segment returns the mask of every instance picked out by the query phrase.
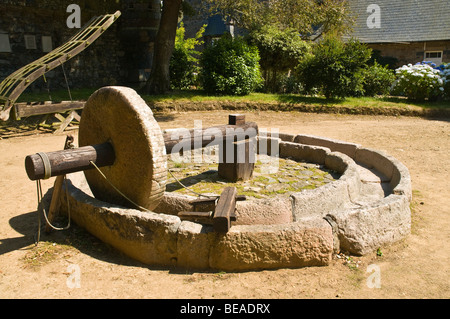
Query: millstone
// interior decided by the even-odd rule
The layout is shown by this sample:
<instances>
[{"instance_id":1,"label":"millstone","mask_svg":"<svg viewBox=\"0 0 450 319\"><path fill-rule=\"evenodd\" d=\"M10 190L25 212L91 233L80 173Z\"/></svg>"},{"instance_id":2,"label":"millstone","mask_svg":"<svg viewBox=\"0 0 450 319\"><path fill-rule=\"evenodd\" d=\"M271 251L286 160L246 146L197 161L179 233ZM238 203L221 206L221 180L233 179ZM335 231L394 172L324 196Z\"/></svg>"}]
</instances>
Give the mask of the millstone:
<instances>
[{"instance_id":1,"label":"millstone","mask_svg":"<svg viewBox=\"0 0 450 319\"><path fill-rule=\"evenodd\" d=\"M95 92L88 100L85 105L79 127L79 147L109 142L113 145L116 159L113 165L100 168L108 180L125 195L136 204L150 210L154 209L159 203L164 194L167 177L167 156L163 137L160 127L154 118L153 113L142 98L132 89L124 87L104 87ZM88 183L95 197L103 201L134 208L132 204L115 190L101 175L96 169L84 171Z\"/></svg>"}]
</instances>

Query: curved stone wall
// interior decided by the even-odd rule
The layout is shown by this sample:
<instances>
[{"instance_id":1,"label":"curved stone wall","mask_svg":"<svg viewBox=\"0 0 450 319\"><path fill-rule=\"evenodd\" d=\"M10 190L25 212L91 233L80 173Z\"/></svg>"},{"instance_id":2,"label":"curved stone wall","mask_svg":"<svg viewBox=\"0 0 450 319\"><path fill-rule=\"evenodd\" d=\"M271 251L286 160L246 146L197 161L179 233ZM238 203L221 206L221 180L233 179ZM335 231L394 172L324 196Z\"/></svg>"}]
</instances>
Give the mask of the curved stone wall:
<instances>
[{"instance_id":1,"label":"curved stone wall","mask_svg":"<svg viewBox=\"0 0 450 319\"><path fill-rule=\"evenodd\" d=\"M340 178L321 187L292 194L289 198L259 199L238 202L236 214L240 222L233 225L227 234L214 233L211 226L181 220L175 215L180 211L191 210L189 202L194 197L166 193L162 202L153 212L145 212L116 206L96 200L90 194L82 173L70 174L69 201L72 219L103 241L115 247L129 256L144 263L154 265L174 265L185 268L202 269L212 268L229 271L329 265L333 252L343 250L360 256L403 238L410 232L410 214L411 184L408 169L394 158L379 151L367 149L355 144L307 135L280 134L275 140L279 146L279 156L320 164L341 174ZM361 172L369 171L382 181L384 186L381 194L367 196L368 187ZM266 140L272 140L269 133Z\"/></svg>"}]
</instances>

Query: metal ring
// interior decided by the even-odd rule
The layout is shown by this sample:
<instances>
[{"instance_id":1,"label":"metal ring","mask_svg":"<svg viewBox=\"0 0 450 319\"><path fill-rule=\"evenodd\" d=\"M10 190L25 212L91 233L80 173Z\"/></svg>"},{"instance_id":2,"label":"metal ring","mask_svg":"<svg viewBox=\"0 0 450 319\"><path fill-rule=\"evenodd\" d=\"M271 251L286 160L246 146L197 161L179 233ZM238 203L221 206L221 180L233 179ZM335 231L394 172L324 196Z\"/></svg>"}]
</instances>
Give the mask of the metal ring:
<instances>
[{"instance_id":1,"label":"metal ring","mask_svg":"<svg viewBox=\"0 0 450 319\"><path fill-rule=\"evenodd\" d=\"M51 168L50 161L46 153L40 152L42 153L37 153L42 159L44 166L44 179L49 179L51 176Z\"/></svg>"}]
</instances>

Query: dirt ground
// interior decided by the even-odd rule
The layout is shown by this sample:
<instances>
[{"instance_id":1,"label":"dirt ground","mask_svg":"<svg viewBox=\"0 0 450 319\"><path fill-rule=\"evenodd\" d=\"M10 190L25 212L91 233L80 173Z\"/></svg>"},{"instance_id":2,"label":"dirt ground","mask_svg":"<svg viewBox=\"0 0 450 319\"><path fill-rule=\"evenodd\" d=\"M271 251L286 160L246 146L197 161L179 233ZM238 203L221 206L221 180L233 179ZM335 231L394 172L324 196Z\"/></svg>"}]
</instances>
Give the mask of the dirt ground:
<instances>
[{"instance_id":1,"label":"dirt ground","mask_svg":"<svg viewBox=\"0 0 450 319\"><path fill-rule=\"evenodd\" d=\"M446 299L450 297L450 250L449 246L450 228L450 175L450 126L449 119L435 120L411 117L397 117L298 113L262 112L245 112L248 120L257 122L260 128L277 128L280 132L310 134L338 139L385 151L400 160L409 168L413 185L412 232L405 240L386 247L380 247L381 257L375 252L363 257L335 256L331 265L324 267L254 271L234 273L216 271L203 272L181 269L150 267L131 260L89 235L75 225L66 231L41 234L41 241L37 247L34 243L38 225L36 209L37 203L36 184L27 178L24 167L24 156L38 152L58 150L64 146L65 135L44 134L0 140L0 298L241 298L245 299L274 298L324 298L328 299L347 298L427 298ZM194 119L203 121L203 126L227 123L226 111L176 113L156 116L161 128L194 127ZM381 288L377 288L370 284L373 264L379 267ZM44 193L53 186L54 178L43 182Z\"/></svg>"}]
</instances>

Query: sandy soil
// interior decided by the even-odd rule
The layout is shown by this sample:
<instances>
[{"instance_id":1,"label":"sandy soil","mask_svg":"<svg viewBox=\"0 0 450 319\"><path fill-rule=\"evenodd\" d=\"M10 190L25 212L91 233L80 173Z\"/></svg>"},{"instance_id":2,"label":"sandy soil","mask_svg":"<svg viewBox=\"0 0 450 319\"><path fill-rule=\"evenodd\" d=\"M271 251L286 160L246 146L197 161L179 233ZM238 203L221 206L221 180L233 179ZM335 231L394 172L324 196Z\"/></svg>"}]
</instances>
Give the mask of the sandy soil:
<instances>
[{"instance_id":1,"label":"sandy soil","mask_svg":"<svg viewBox=\"0 0 450 319\"><path fill-rule=\"evenodd\" d=\"M331 265L324 267L256 271L236 273L207 272L149 267L131 260L92 237L74 225L67 231L41 234L41 241L36 248L34 242L38 224L36 210L37 203L36 184L27 178L23 163L26 155L41 151L51 151L63 148L65 136L48 134L0 140L0 298L295 298L450 298L449 248L450 226L450 184L449 180L450 156L450 124L448 120L434 120L410 117L361 116L318 114L265 112L247 112L247 120L256 121L260 128L278 128L280 132L311 134L339 139L386 151L404 163L410 170L414 193L412 208L412 233L405 240L387 247L381 247L382 257L374 252L364 257L340 258L335 257ZM203 120L203 125L224 124L227 120L227 111L178 113L156 117L162 128L194 127L193 119ZM367 272L368 266L373 264L380 266L381 288L372 288L367 283L372 272ZM43 182L44 192L52 186L54 179Z\"/></svg>"}]
</instances>

